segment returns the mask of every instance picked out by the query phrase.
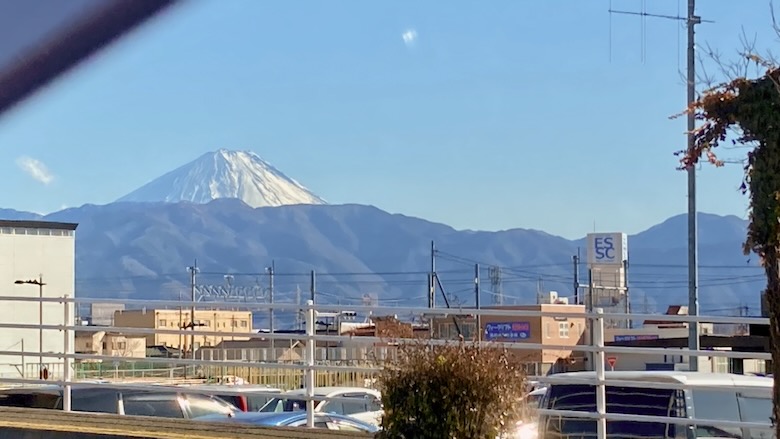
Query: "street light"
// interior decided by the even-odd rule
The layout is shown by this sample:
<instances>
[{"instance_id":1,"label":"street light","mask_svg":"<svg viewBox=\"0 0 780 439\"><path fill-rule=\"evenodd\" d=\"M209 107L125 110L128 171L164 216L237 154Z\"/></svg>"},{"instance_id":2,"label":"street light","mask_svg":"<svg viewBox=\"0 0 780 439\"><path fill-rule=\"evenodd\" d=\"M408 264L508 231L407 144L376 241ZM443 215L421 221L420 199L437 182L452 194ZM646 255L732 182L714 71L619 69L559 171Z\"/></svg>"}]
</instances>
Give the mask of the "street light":
<instances>
[{"instance_id":1,"label":"street light","mask_svg":"<svg viewBox=\"0 0 780 439\"><path fill-rule=\"evenodd\" d=\"M39 275L39 279L35 280L16 280L13 284L20 285L24 284L37 285L39 288L39 378L46 379L49 375L44 371L43 360L43 309L43 287L46 285L43 281L42 275Z\"/></svg>"}]
</instances>

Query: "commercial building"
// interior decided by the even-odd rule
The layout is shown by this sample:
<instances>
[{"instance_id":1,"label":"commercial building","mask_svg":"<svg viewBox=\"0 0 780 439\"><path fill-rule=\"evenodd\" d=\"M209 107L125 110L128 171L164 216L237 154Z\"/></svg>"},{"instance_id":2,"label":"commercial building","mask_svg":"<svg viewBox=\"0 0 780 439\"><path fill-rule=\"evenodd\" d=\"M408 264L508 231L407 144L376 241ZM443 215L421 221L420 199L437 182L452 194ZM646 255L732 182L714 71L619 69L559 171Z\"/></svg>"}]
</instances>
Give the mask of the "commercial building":
<instances>
[{"instance_id":1,"label":"commercial building","mask_svg":"<svg viewBox=\"0 0 780 439\"><path fill-rule=\"evenodd\" d=\"M75 288L75 236L76 224L55 222L0 220L0 284L4 295L36 298L40 296L47 298L73 297ZM18 356L0 356L0 376L16 378L23 377L38 377L45 368L47 375L54 378L62 374L63 359L39 357L37 353L64 353L67 335L70 348L67 353L73 353L74 341L73 331L43 330L33 329L3 329L0 333L0 345L5 350L26 353ZM48 325L75 324L74 306L69 304L67 312L63 303L14 302L0 304L0 321L6 324L40 324ZM65 321L66 314L72 317L69 321Z\"/></svg>"},{"instance_id":2,"label":"commercial building","mask_svg":"<svg viewBox=\"0 0 780 439\"><path fill-rule=\"evenodd\" d=\"M483 341L537 344L542 345L542 349L516 349L511 351L515 358L527 366L529 373L537 375L545 374L551 371L579 370L583 368L584 355L574 349L577 345L582 344L586 330L585 307L581 305L571 305L562 300L557 303L544 303L533 305L503 306L484 307L483 309L492 309L506 311L506 315L494 316L483 316L480 322L481 328L477 331L477 318L472 315L465 315L431 318L433 338L455 340L459 338L458 331L465 340L475 340L481 335ZM512 311L527 311L556 313L556 317L546 316L519 316ZM544 345L551 345L546 349Z\"/></svg>"},{"instance_id":3,"label":"commercial building","mask_svg":"<svg viewBox=\"0 0 780 439\"><path fill-rule=\"evenodd\" d=\"M689 333L689 322L675 322L660 320L645 320L641 327L628 329L622 328L609 328L605 330L605 342L615 346L628 346L667 347L665 351L653 355L633 353L610 354L607 359L609 368L617 371L640 370L688 370L689 363L684 351L687 347L687 340ZM732 359L714 356L697 358L699 371L708 372L764 373L766 369L764 360L748 359ZM731 337L725 334L717 335L713 323L698 323L702 346L706 339L711 345L707 349L718 350L736 350L747 338ZM688 306L674 305L669 307L664 315L688 315ZM673 348L678 348L680 352L673 352ZM680 345L679 340L685 340L684 344Z\"/></svg>"},{"instance_id":4,"label":"commercial building","mask_svg":"<svg viewBox=\"0 0 780 439\"><path fill-rule=\"evenodd\" d=\"M195 309L193 326L189 309L140 309L138 310L117 310L114 317L114 326L124 328L144 328L158 330L170 330L187 329L194 332L194 349L215 346L225 340L246 340L250 338L245 335L252 333L252 315L251 311L215 310ZM146 346L165 346L191 352L190 342L191 334L156 334L143 334L146 339ZM199 334L199 332L216 332L225 334L215 335Z\"/></svg>"}]
</instances>

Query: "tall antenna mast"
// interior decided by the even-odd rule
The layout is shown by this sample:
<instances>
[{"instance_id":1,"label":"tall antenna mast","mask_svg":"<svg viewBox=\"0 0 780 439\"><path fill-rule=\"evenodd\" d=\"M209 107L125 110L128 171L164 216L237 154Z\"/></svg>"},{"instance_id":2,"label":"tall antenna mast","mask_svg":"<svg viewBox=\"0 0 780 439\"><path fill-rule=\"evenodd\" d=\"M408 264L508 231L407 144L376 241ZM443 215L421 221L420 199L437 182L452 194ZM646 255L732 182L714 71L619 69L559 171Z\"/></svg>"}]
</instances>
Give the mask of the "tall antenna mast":
<instances>
[{"instance_id":1,"label":"tall antenna mast","mask_svg":"<svg viewBox=\"0 0 780 439\"><path fill-rule=\"evenodd\" d=\"M502 279L501 268L498 266L493 266L489 268L488 273L491 285L492 295L492 300L493 304L498 305L504 305L502 286Z\"/></svg>"},{"instance_id":2,"label":"tall antenna mast","mask_svg":"<svg viewBox=\"0 0 780 439\"><path fill-rule=\"evenodd\" d=\"M699 314L698 286L698 230L696 192L696 170L694 165L687 167L688 219L688 309L689 315L694 316ZM679 14L675 16L658 14L650 14L643 10L640 12L615 10L610 7L609 13L640 16L643 20L647 17L667 19L685 22L687 29L687 103L689 107L695 99L696 93L695 58L695 26L702 23L713 23L713 21L703 20L695 14L695 0L687 0L687 13L684 17ZM689 323L689 341L688 346L690 350L699 350L699 329L697 324ZM687 119L687 149L692 150L694 143L695 115L689 112ZM689 355L689 371L698 371L697 357Z\"/></svg>"}]
</instances>

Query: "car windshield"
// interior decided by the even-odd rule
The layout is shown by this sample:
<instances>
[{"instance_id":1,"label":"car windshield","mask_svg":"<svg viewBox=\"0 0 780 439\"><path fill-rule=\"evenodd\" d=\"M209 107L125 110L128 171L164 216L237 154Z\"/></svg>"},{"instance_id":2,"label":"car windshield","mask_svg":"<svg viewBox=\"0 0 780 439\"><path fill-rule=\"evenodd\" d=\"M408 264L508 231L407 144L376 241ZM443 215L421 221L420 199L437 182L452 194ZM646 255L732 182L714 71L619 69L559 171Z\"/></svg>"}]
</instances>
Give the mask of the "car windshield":
<instances>
[{"instance_id":1,"label":"car windshield","mask_svg":"<svg viewBox=\"0 0 780 439\"><path fill-rule=\"evenodd\" d=\"M285 398L281 398L277 397L272 399L259 410L261 412L284 412L301 411L306 409L306 401L301 399ZM321 401L315 400L315 408L319 403Z\"/></svg>"},{"instance_id":2,"label":"car windshield","mask_svg":"<svg viewBox=\"0 0 780 439\"><path fill-rule=\"evenodd\" d=\"M619 386L607 386L606 391L607 413L669 417L682 417L684 413L684 399L681 391L670 389L639 388ZM545 408L556 410L596 412L596 393L594 385L557 385L549 389L549 397ZM674 431L678 426L652 422L620 421L608 421L607 426L608 437L656 438L675 437ZM589 419L549 416L544 421L547 433L544 437L596 437L596 420Z\"/></svg>"}]
</instances>

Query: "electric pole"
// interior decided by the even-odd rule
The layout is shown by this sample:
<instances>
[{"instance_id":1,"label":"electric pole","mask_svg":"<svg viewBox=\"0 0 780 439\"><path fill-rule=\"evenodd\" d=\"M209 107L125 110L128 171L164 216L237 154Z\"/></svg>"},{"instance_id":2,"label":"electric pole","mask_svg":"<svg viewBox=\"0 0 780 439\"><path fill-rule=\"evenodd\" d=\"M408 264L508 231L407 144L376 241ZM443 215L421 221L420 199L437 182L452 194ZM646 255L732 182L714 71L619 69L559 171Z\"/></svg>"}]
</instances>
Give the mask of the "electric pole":
<instances>
[{"instance_id":1,"label":"electric pole","mask_svg":"<svg viewBox=\"0 0 780 439\"><path fill-rule=\"evenodd\" d=\"M194 346L195 342L195 318L196 288L196 275L199 270L197 266L197 260L195 260L194 265L187 268L190 273L191 289L191 299L190 322L191 330L190 341L191 359L195 360L195 350Z\"/></svg>"},{"instance_id":2,"label":"electric pole","mask_svg":"<svg viewBox=\"0 0 780 439\"><path fill-rule=\"evenodd\" d=\"M688 310L689 316L699 316L698 283L698 231L696 189L696 171L694 165L687 167L688 223ZM643 12L620 11L610 9L609 13L632 15L644 17L661 18L685 22L687 29L687 100L688 108L695 101L696 91L695 58L695 26L704 22L711 23L713 21L703 20L695 14L695 0L688 0L686 17L655 14ZM700 346L699 341L699 324L692 321L689 325L689 335L688 346L689 350L698 350ZM694 145L695 114L689 112L687 116L687 150L691 150ZM689 371L698 371L697 356L689 354Z\"/></svg>"},{"instance_id":3,"label":"electric pole","mask_svg":"<svg viewBox=\"0 0 780 439\"><path fill-rule=\"evenodd\" d=\"M430 275L429 304L429 308L435 308L436 284L436 252L435 243L432 239L430 250L430 260L431 268Z\"/></svg>"},{"instance_id":4,"label":"electric pole","mask_svg":"<svg viewBox=\"0 0 780 439\"><path fill-rule=\"evenodd\" d=\"M573 261L573 275L574 279L573 282L573 288L574 304L580 304L579 289L580 291L579 275L579 271L580 257L578 253L572 257Z\"/></svg>"},{"instance_id":5,"label":"electric pole","mask_svg":"<svg viewBox=\"0 0 780 439\"><path fill-rule=\"evenodd\" d=\"M481 304L480 297L481 293L480 288L480 268L479 264L475 264L475 275L474 275L476 307L478 313L476 317L477 325L477 341L482 341L482 334L481 315L479 312L481 308Z\"/></svg>"},{"instance_id":6,"label":"electric pole","mask_svg":"<svg viewBox=\"0 0 780 439\"><path fill-rule=\"evenodd\" d=\"M274 361L276 360L275 341L273 335L275 331L274 316L274 311L273 307L274 301L274 280L275 262L273 259L271 266L267 268L269 279L269 301L271 306L269 309L269 331L272 336L270 343L272 355Z\"/></svg>"},{"instance_id":7,"label":"electric pole","mask_svg":"<svg viewBox=\"0 0 780 439\"><path fill-rule=\"evenodd\" d=\"M696 166L690 165L687 170L688 184L688 243L689 311L689 316L697 316L699 312L698 289L698 230L696 192ZM695 25L701 22L700 17L695 15L695 0L688 0L687 29L688 38L687 57L687 102L689 107L695 99ZM689 325L689 350L699 350L699 324L692 321ZM687 116L687 141L688 151L692 150L694 143L695 115L690 111ZM689 355L689 371L698 371L698 357L694 355Z\"/></svg>"},{"instance_id":8,"label":"electric pole","mask_svg":"<svg viewBox=\"0 0 780 439\"><path fill-rule=\"evenodd\" d=\"M312 270L310 276L310 300L314 303L316 303L315 299L316 295L316 274L315 270Z\"/></svg>"}]
</instances>

